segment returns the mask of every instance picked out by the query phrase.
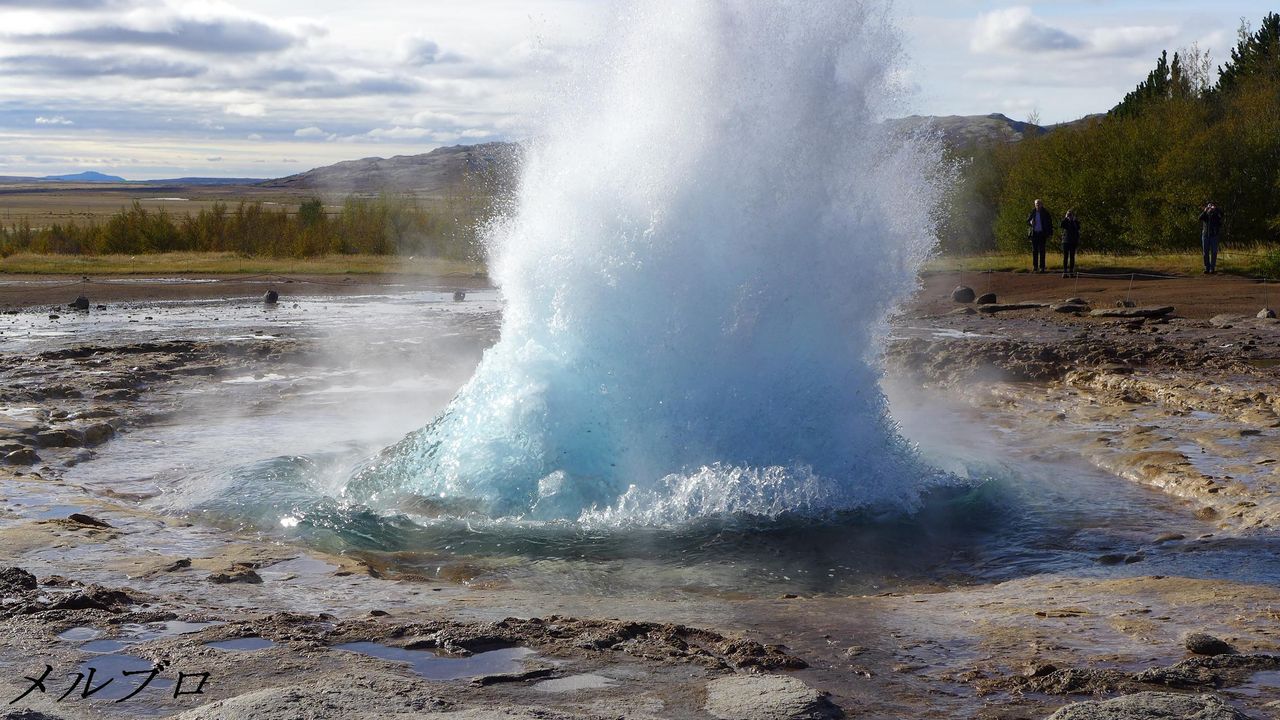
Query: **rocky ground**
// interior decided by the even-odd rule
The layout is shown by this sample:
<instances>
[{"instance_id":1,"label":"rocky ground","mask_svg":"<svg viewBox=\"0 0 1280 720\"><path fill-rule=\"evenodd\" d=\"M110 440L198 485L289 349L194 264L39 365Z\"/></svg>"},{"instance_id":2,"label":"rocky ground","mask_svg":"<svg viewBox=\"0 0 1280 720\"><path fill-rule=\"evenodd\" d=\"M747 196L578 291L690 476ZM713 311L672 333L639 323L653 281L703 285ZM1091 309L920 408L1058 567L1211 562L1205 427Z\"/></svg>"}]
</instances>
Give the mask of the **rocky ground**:
<instances>
[{"instance_id":1,"label":"rocky ground","mask_svg":"<svg viewBox=\"0 0 1280 720\"><path fill-rule=\"evenodd\" d=\"M151 423L170 422L181 410L178 391L213 379L316 362L307 337L228 341L182 340L72 346L34 354L4 351L0 372L0 483L7 499L0 517L0 699L5 718L489 718L1036 718L1280 718L1280 588L1200 576L1079 577L1038 574L997 583L941 584L866 596L601 596L398 574L355 557L326 555L249 533L148 511L107 477L89 484L66 481L71 469L90 469L100 449ZM1025 307L988 312L950 300L951 288L970 278L934 275L894 328L886 363L896 377L966 403L985 426L1025 435L1043 433L1102 469L1184 499L1188 519L1212 525L1210 533L1160 533L1097 561L1121 566L1171 548L1194 554L1266 537L1276 520L1278 411L1269 360L1280 358L1276 321L1254 318L1243 303L1170 302L1202 278L1173 281L1136 307L1175 306L1151 318L1091 316L1139 293L1107 281L1074 284L1070 296L1054 277L1008 275L985 280ZM1090 310L1054 311L1073 295L1086 300ZM48 312L43 297L16 312Z\"/></svg>"}]
</instances>

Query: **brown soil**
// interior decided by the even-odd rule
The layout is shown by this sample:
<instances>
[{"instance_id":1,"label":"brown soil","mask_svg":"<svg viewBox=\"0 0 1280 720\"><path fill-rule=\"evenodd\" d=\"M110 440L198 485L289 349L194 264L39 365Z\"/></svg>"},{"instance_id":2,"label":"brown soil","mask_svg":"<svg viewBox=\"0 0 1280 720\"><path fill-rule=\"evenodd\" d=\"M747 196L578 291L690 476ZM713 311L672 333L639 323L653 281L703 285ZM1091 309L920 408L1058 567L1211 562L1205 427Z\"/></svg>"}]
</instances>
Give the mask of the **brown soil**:
<instances>
[{"instance_id":1,"label":"brown soil","mask_svg":"<svg viewBox=\"0 0 1280 720\"><path fill-rule=\"evenodd\" d=\"M1264 307L1276 307L1280 302L1280 286L1242 277L1222 274L1191 276L1159 279L1118 274L1108 278L1083 277L1077 278L1061 278L1059 273L1038 274L998 272L980 273L943 272L926 274L922 279L923 286L912 313L941 314L958 307L950 299L950 293L958 284L972 287L978 295L995 292L1000 302L1019 301L1059 302L1070 297L1082 297L1096 308L1111 307L1119 300L1130 299L1140 306L1173 305L1178 316L1189 318L1209 318L1220 313L1255 314Z\"/></svg>"}]
</instances>

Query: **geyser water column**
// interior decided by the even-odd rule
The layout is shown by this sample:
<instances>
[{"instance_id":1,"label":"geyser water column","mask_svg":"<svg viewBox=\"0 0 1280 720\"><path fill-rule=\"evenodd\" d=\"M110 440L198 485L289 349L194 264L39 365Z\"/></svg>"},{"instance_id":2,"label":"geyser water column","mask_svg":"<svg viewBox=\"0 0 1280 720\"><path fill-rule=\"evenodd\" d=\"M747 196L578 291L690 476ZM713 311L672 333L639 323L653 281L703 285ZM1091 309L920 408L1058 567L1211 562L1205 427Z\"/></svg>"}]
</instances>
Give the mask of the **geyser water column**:
<instances>
[{"instance_id":1,"label":"geyser water column","mask_svg":"<svg viewBox=\"0 0 1280 720\"><path fill-rule=\"evenodd\" d=\"M926 475L895 431L878 384L876 338L888 310L916 285L916 270L934 242L934 214L941 176L935 144L895 137L878 121L894 101L898 38L880 2L836 1L682 0L634 7L621 15L600 54L557 98L542 135L528 149L516 205L488 234L492 272L506 300L500 339L441 417L361 467L346 488L350 499L377 507L409 492L496 517L671 523L709 514L808 512L913 501Z\"/></svg>"}]
</instances>

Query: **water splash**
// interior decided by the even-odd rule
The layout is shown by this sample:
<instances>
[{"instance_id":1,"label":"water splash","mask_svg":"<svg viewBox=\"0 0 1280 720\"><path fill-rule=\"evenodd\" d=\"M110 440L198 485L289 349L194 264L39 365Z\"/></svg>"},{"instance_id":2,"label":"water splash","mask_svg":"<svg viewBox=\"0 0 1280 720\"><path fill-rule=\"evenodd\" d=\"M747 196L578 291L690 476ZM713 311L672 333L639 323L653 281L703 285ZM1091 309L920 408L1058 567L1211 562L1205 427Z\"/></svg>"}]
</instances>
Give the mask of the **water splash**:
<instances>
[{"instance_id":1,"label":"water splash","mask_svg":"<svg viewBox=\"0 0 1280 720\"><path fill-rule=\"evenodd\" d=\"M934 242L934 209L943 180L935 143L895 137L879 122L897 100L898 37L881 3L844 0L802 3L690 0L637 7L622 15L596 65L579 74L549 116L546 133L527 152L516 207L488 232L492 271L506 299L501 337L441 417L361 467L346 488L347 498L379 508L408 493L473 504L487 516L663 524L727 512L772 516L888 504L912 504L929 475L894 429L878 384L877 341L887 312L915 286L917 269Z\"/></svg>"}]
</instances>

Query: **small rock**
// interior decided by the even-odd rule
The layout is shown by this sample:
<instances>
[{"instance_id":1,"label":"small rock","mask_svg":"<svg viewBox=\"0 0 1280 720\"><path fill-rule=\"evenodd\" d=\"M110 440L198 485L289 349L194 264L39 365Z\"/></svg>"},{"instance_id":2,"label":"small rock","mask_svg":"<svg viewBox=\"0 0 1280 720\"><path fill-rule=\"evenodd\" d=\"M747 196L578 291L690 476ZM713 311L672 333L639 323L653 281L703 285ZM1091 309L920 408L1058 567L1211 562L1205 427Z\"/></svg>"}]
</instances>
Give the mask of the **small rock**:
<instances>
[{"instance_id":1,"label":"small rock","mask_svg":"<svg viewBox=\"0 0 1280 720\"><path fill-rule=\"evenodd\" d=\"M263 301L265 304L272 305L277 303L279 299L279 294L275 289L270 289L264 294Z\"/></svg>"},{"instance_id":2,"label":"small rock","mask_svg":"<svg viewBox=\"0 0 1280 720\"><path fill-rule=\"evenodd\" d=\"M113 437L116 432L114 427L107 423L98 423L85 428L83 431L83 441L85 445L90 447L100 445Z\"/></svg>"},{"instance_id":3,"label":"small rock","mask_svg":"<svg viewBox=\"0 0 1280 720\"><path fill-rule=\"evenodd\" d=\"M375 617L384 617L389 615L388 611L378 609L374 609L369 611L369 615Z\"/></svg>"},{"instance_id":4,"label":"small rock","mask_svg":"<svg viewBox=\"0 0 1280 720\"><path fill-rule=\"evenodd\" d=\"M1095 558L1096 562L1105 565L1117 565L1125 562L1127 556L1122 553L1108 553Z\"/></svg>"},{"instance_id":5,"label":"small rock","mask_svg":"<svg viewBox=\"0 0 1280 720\"><path fill-rule=\"evenodd\" d=\"M977 311L971 307L966 306L951 310L947 315L955 316L966 315L976 315Z\"/></svg>"},{"instance_id":6,"label":"small rock","mask_svg":"<svg viewBox=\"0 0 1280 720\"><path fill-rule=\"evenodd\" d=\"M1214 695L1192 695L1161 692L1142 692L1105 701L1091 701L1071 704L1060 709L1047 720L1154 720L1158 719L1179 720L1249 720L1247 716L1232 708Z\"/></svg>"},{"instance_id":7,"label":"small rock","mask_svg":"<svg viewBox=\"0 0 1280 720\"><path fill-rule=\"evenodd\" d=\"M86 311L89 309L90 305L88 298L84 295L79 295L69 306L77 310Z\"/></svg>"},{"instance_id":8,"label":"small rock","mask_svg":"<svg viewBox=\"0 0 1280 720\"><path fill-rule=\"evenodd\" d=\"M97 311L98 310L106 310L107 306L103 304L100 304L96 306Z\"/></svg>"},{"instance_id":9,"label":"small rock","mask_svg":"<svg viewBox=\"0 0 1280 720\"><path fill-rule=\"evenodd\" d=\"M10 452L3 456L3 463L7 465L19 465L28 466L33 465L41 460L37 453L33 450L29 448L25 448Z\"/></svg>"},{"instance_id":10,"label":"small rock","mask_svg":"<svg viewBox=\"0 0 1280 720\"><path fill-rule=\"evenodd\" d=\"M777 675L739 675L712 680L706 687L707 697L704 709L711 715L722 720L824 720L844 717L842 712L825 695L793 677Z\"/></svg>"},{"instance_id":11,"label":"small rock","mask_svg":"<svg viewBox=\"0 0 1280 720\"><path fill-rule=\"evenodd\" d=\"M1048 676L1059 669L1050 663L1038 662L1032 662L1025 666L1022 673L1023 676L1030 678Z\"/></svg>"},{"instance_id":12,"label":"small rock","mask_svg":"<svg viewBox=\"0 0 1280 720\"><path fill-rule=\"evenodd\" d=\"M1268 308L1264 308L1258 312L1256 316L1257 318L1266 319L1273 319L1277 317L1277 314L1275 310Z\"/></svg>"},{"instance_id":13,"label":"small rock","mask_svg":"<svg viewBox=\"0 0 1280 720\"><path fill-rule=\"evenodd\" d=\"M1051 308L1054 312L1063 313L1082 313L1088 311L1088 306L1069 303L1052 305Z\"/></svg>"},{"instance_id":14,"label":"small rock","mask_svg":"<svg viewBox=\"0 0 1280 720\"><path fill-rule=\"evenodd\" d=\"M461 302L465 300L466 296L466 292L462 290L455 290L452 295L453 300L456 302Z\"/></svg>"},{"instance_id":15,"label":"small rock","mask_svg":"<svg viewBox=\"0 0 1280 720\"><path fill-rule=\"evenodd\" d=\"M246 569L227 572L219 572L208 575L207 580L215 584L245 583L246 584L262 584L262 579L253 569Z\"/></svg>"},{"instance_id":16,"label":"small rock","mask_svg":"<svg viewBox=\"0 0 1280 720\"><path fill-rule=\"evenodd\" d=\"M1089 314L1094 317L1133 318L1154 318L1166 316L1174 311L1173 306L1142 307L1142 308L1131 305L1116 309L1096 309Z\"/></svg>"},{"instance_id":17,"label":"small rock","mask_svg":"<svg viewBox=\"0 0 1280 720\"><path fill-rule=\"evenodd\" d=\"M79 524L89 526L101 528L112 528L113 526L106 522L89 515L80 513L73 513L68 516L68 519Z\"/></svg>"},{"instance_id":18,"label":"small rock","mask_svg":"<svg viewBox=\"0 0 1280 720\"><path fill-rule=\"evenodd\" d=\"M1133 301L1128 299L1115 301L1115 307L1120 308L1132 308L1136 307L1136 303Z\"/></svg>"},{"instance_id":19,"label":"small rock","mask_svg":"<svg viewBox=\"0 0 1280 720\"><path fill-rule=\"evenodd\" d=\"M1218 511L1214 507L1205 506L1195 512L1195 517L1200 520L1213 520L1219 517Z\"/></svg>"},{"instance_id":20,"label":"small rock","mask_svg":"<svg viewBox=\"0 0 1280 720\"><path fill-rule=\"evenodd\" d=\"M79 447L83 444L83 440L79 434L73 431L65 430L54 430L36 434L35 439L38 445L43 448L56 447Z\"/></svg>"},{"instance_id":21,"label":"small rock","mask_svg":"<svg viewBox=\"0 0 1280 720\"><path fill-rule=\"evenodd\" d=\"M1067 299L1063 301L1064 304L1081 305L1089 305L1088 301L1082 298L1078 297L1073 297Z\"/></svg>"},{"instance_id":22,"label":"small rock","mask_svg":"<svg viewBox=\"0 0 1280 720\"><path fill-rule=\"evenodd\" d=\"M997 303L997 297L996 293L991 292L980 295L976 300L976 303L980 305L988 305Z\"/></svg>"},{"instance_id":23,"label":"small rock","mask_svg":"<svg viewBox=\"0 0 1280 720\"><path fill-rule=\"evenodd\" d=\"M1225 641L1203 632L1188 633L1184 638L1184 646L1192 654L1213 656L1234 653L1233 648Z\"/></svg>"},{"instance_id":24,"label":"small rock","mask_svg":"<svg viewBox=\"0 0 1280 720\"><path fill-rule=\"evenodd\" d=\"M1169 542L1177 541L1185 539L1185 535L1180 533L1172 532L1168 532L1158 535L1153 541L1158 544Z\"/></svg>"}]
</instances>

